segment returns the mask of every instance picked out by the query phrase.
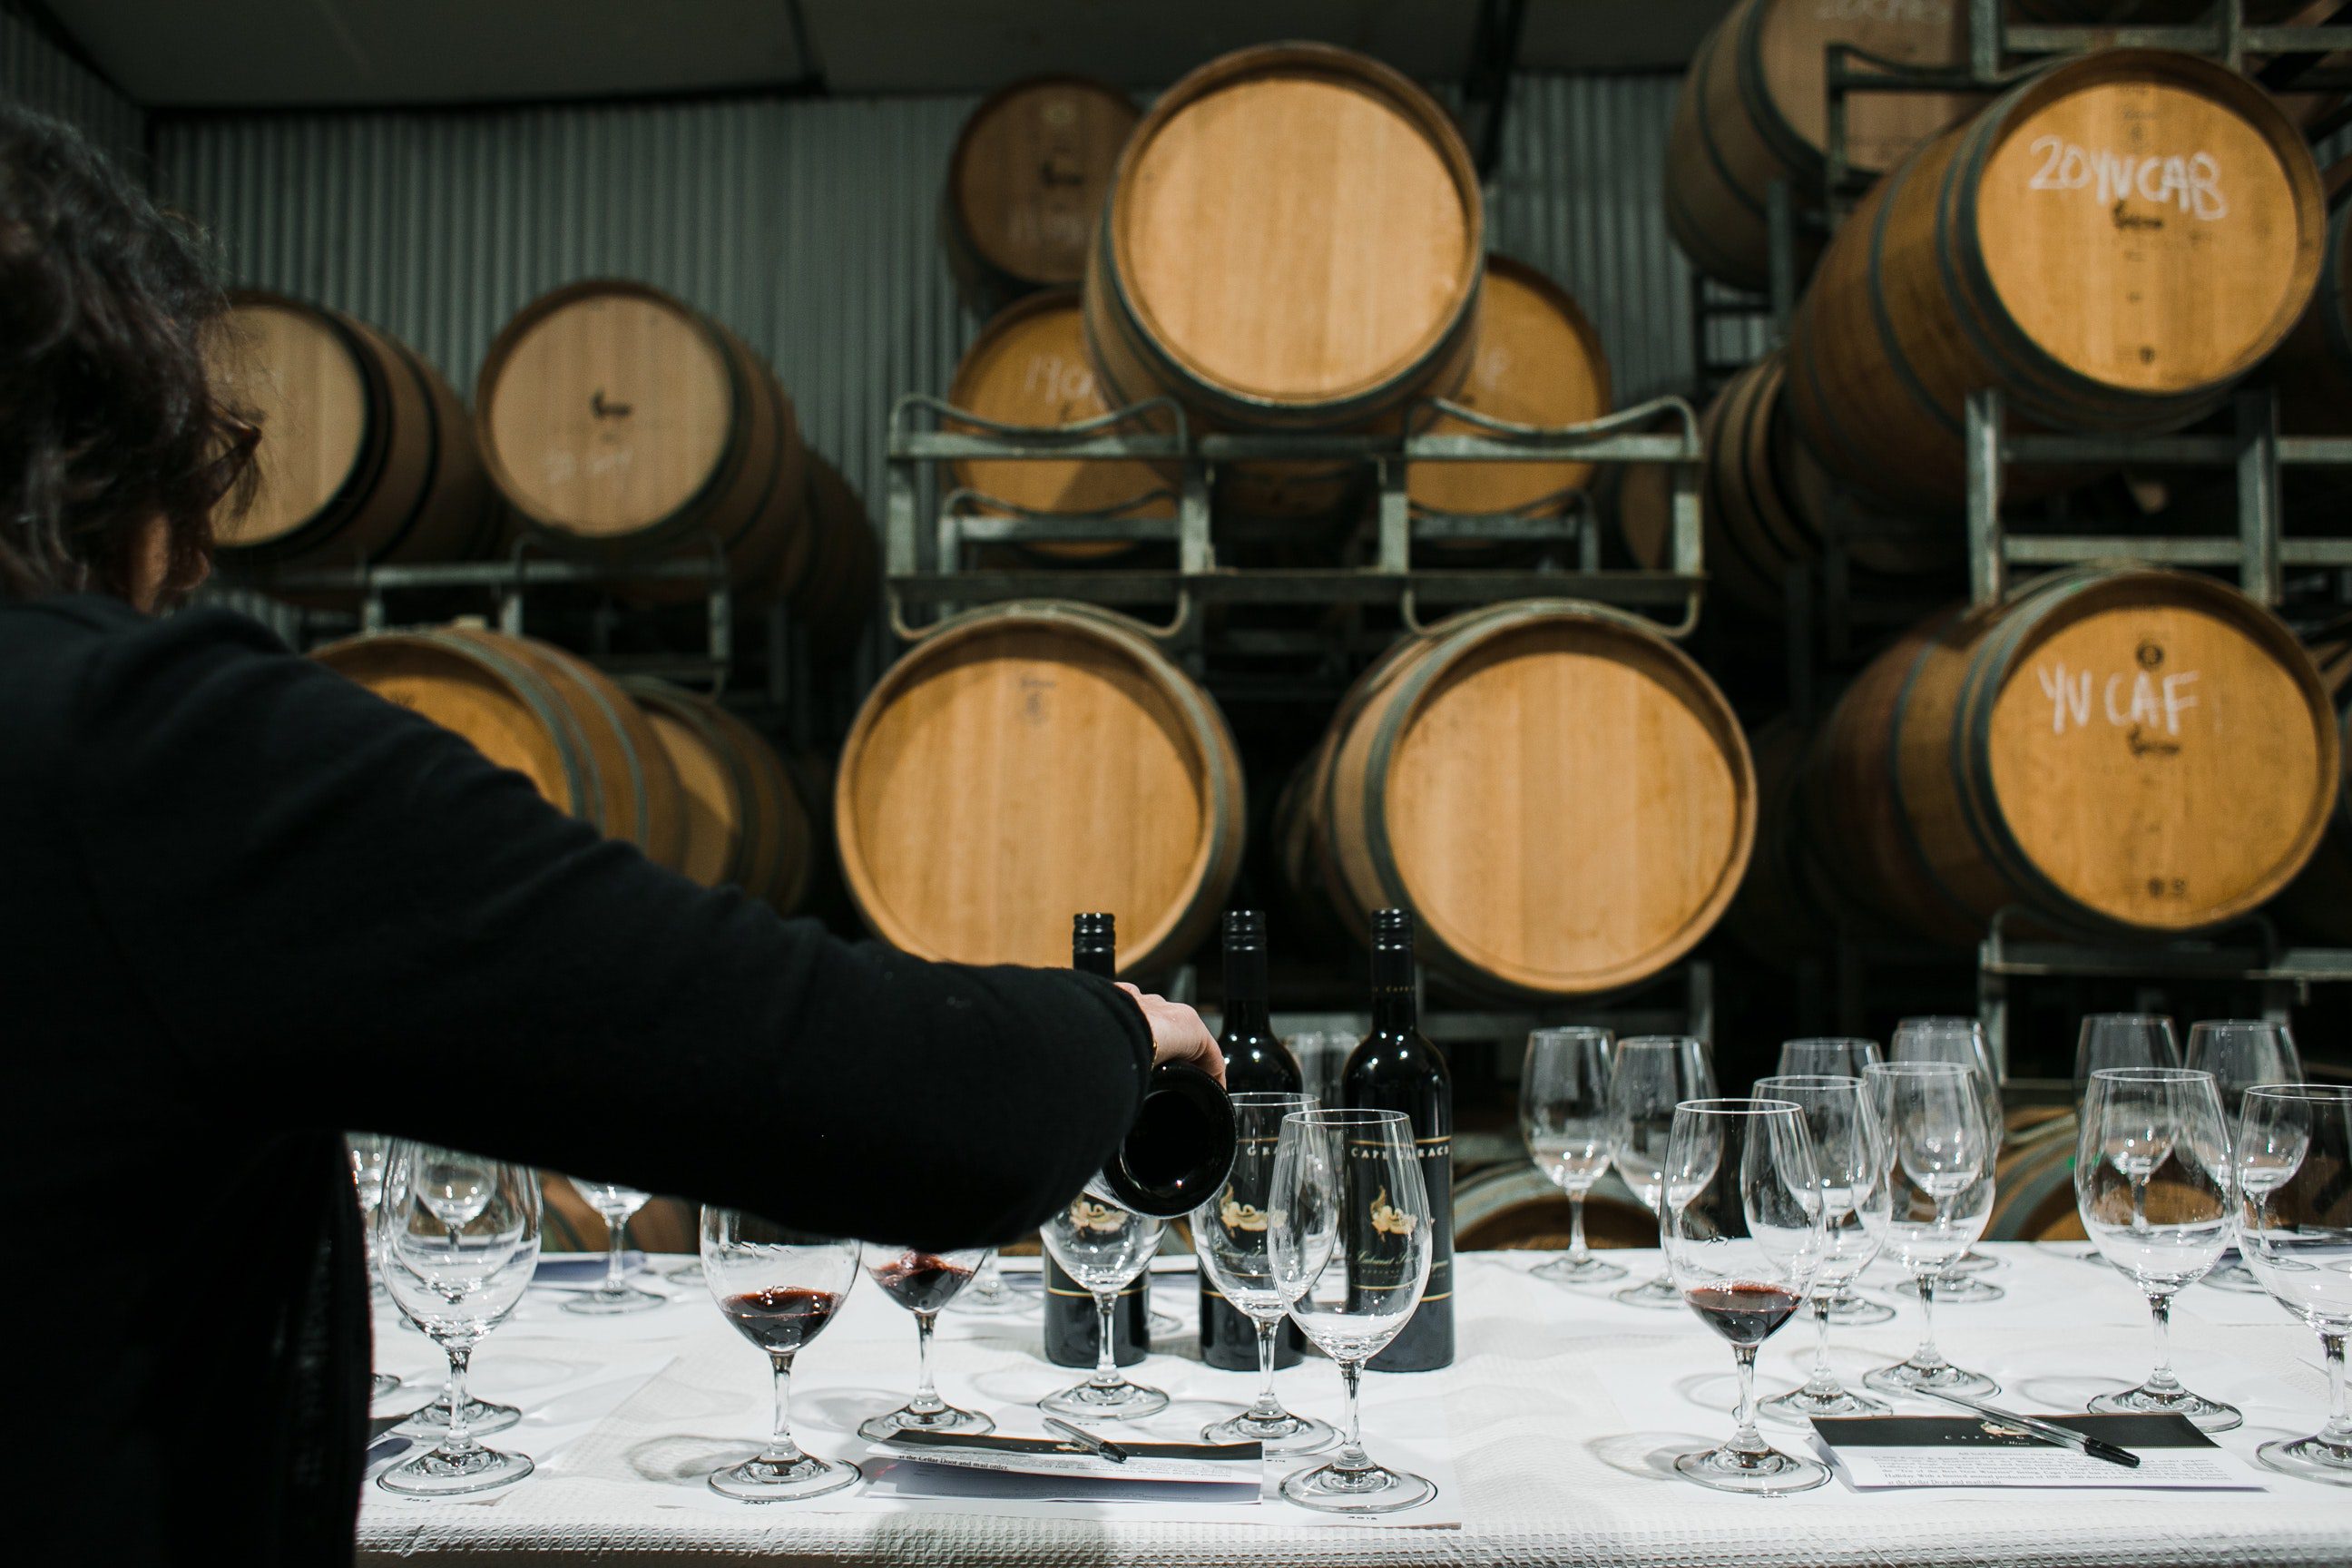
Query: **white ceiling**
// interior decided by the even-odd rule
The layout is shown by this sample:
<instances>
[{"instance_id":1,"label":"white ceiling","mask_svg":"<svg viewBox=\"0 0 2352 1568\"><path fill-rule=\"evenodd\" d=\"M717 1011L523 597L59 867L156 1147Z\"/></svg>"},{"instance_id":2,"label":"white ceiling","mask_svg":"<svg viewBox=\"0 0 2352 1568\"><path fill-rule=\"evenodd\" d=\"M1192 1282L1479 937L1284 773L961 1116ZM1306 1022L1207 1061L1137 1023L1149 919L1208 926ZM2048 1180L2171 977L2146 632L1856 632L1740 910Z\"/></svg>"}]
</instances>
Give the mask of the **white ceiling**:
<instances>
[{"instance_id":1,"label":"white ceiling","mask_svg":"<svg viewBox=\"0 0 2352 1568\"><path fill-rule=\"evenodd\" d=\"M125 92L147 106L226 108L467 102L672 94L786 86L820 69L832 91L845 93L972 91L1039 71L1074 71L1139 89L1163 84L1213 55L1250 43L1298 37L1344 44L1375 55L1423 79L1458 79L1468 63L1478 11L1476 0L799 0L797 28L793 0L46 0L52 16ZM1729 0L1531 0L1520 60L1529 69L1601 69L1679 66Z\"/></svg>"}]
</instances>

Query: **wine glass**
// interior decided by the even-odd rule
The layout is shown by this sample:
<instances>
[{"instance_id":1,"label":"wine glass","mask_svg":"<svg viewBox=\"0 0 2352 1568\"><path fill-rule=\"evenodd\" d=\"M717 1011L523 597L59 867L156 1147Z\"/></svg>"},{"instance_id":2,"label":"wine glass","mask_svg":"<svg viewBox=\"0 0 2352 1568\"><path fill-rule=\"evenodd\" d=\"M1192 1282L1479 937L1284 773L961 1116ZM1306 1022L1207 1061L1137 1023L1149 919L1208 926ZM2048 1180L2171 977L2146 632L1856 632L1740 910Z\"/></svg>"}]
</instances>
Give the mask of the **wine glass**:
<instances>
[{"instance_id":1,"label":"wine glass","mask_svg":"<svg viewBox=\"0 0 2352 1568\"><path fill-rule=\"evenodd\" d=\"M2238 1196L2237 1226L2242 1257L2270 1294L2319 1333L2329 1383L2330 1407L2327 1424L2312 1436L2261 1444L2257 1457L2273 1469L2307 1479L2352 1487L2352 1407L2347 1407L2344 1343L2352 1328L2352 1088L2335 1085L2259 1085L2247 1089L2233 1150Z\"/></svg>"},{"instance_id":2,"label":"wine glass","mask_svg":"<svg viewBox=\"0 0 2352 1568\"><path fill-rule=\"evenodd\" d=\"M1983 1396L2000 1392L1994 1380L1948 1363L1934 1342L1933 1311L1948 1266L1980 1236L1990 1215L1994 1191L1990 1125L1977 1076L1958 1064L1938 1061L1875 1064L1867 1069L1864 1079L1880 1134L1881 1173L1889 1201L1882 1217L1864 1216L1883 1227L1882 1248L1917 1280L1925 1321L1921 1343L1907 1361L1866 1373L1865 1385L1890 1394L1927 1390Z\"/></svg>"},{"instance_id":3,"label":"wine glass","mask_svg":"<svg viewBox=\"0 0 2352 1568\"><path fill-rule=\"evenodd\" d=\"M2229 1146L2221 1105L2210 1073L2171 1068L2099 1068L2086 1089L2075 1160L2074 1183L2081 1222L2107 1261L2139 1286L2149 1304L2157 1346L2156 1367L2144 1385L2089 1401L2093 1413L2179 1413L2207 1432L2231 1430L2243 1422L2240 1410L2188 1391L2170 1369L2168 1319L2173 1295L2210 1270L2230 1239L2233 1199Z\"/></svg>"},{"instance_id":4,"label":"wine glass","mask_svg":"<svg viewBox=\"0 0 2352 1568\"><path fill-rule=\"evenodd\" d=\"M572 1296L562 1303L564 1310L591 1315L609 1315L650 1310L666 1304L668 1298L629 1284L625 1279L625 1260L628 1219L650 1200L648 1192L625 1186L571 1177L572 1186L606 1224L608 1238L605 1277L593 1292Z\"/></svg>"},{"instance_id":5,"label":"wine glass","mask_svg":"<svg viewBox=\"0 0 2352 1568\"><path fill-rule=\"evenodd\" d=\"M1879 1252L1888 1194L1879 1176L1885 1161L1871 1101L1859 1077L1839 1074L1790 1074L1759 1079L1755 1087L1757 1097L1792 1103L1801 1111L1815 1155L1825 1232L1810 1298L1817 1331L1815 1361L1807 1382L1799 1388L1762 1403L1763 1413L1803 1423L1813 1417L1883 1414L1891 1408L1885 1403L1843 1387L1828 1357L1832 1303Z\"/></svg>"},{"instance_id":6,"label":"wine glass","mask_svg":"<svg viewBox=\"0 0 2352 1568\"><path fill-rule=\"evenodd\" d=\"M1830 1471L1816 1460L1775 1450L1757 1430L1753 1370L1758 1348L1791 1316L1809 1294L1823 1252L1825 1193L1802 1110L1785 1100L1710 1099L1688 1101L1675 1110L1666 1161L1664 1244L1672 1275L1688 1307L1734 1347L1739 1384L1735 1433L1719 1447L1678 1456L1676 1472L1709 1489L1755 1495L1783 1495L1825 1485Z\"/></svg>"},{"instance_id":7,"label":"wine glass","mask_svg":"<svg viewBox=\"0 0 2352 1568\"><path fill-rule=\"evenodd\" d=\"M1033 1303L1031 1300L1006 1283L996 1248L986 1250L971 1283L956 1294L949 1305L949 1310L977 1315L1003 1315L1026 1310Z\"/></svg>"},{"instance_id":8,"label":"wine glass","mask_svg":"<svg viewBox=\"0 0 2352 1568\"><path fill-rule=\"evenodd\" d=\"M1418 1308L1432 1265L1432 1212L1410 1118L1399 1111L1319 1109L1289 1112L1282 1121L1273 1172L1267 1241L1274 1279L1289 1314L1307 1339L1339 1365L1346 1393L1345 1436L1331 1459L1286 1477L1280 1490L1291 1502L1320 1511L1370 1514L1398 1511L1428 1501L1437 1489L1427 1479L1373 1462L1362 1447L1358 1392L1364 1365L1391 1342Z\"/></svg>"},{"instance_id":9,"label":"wine glass","mask_svg":"<svg viewBox=\"0 0 2352 1568\"><path fill-rule=\"evenodd\" d=\"M2264 1020L2200 1021L2190 1026L2183 1065L2213 1075L2226 1131L2237 1127L2246 1089L2260 1083L2302 1083L2305 1077L2297 1049L2287 1026ZM2243 1263L2226 1256L2205 1278L2206 1284L2234 1291L2262 1293L2263 1287Z\"/></svg>"},{"instance_id":10,"label":"wine glass","mask_svg":"<svg viewBox=\"0 0 2352 1568\"><path fill-rule=\"evenodd\" d=\"M950 1405L936 1393L930 1365L930 1349L937 1315L971 1282L987 1250L977 1248L936 1252L909 1248L879 1248L866 1257L866 1272L884 1293L914 1314L918 1335L919 1387L905 1405L866 1420L858 1427L859 1436L877 1442L901 1431L988 1433L996 1426L989 1415Z\"/></svg>"},{"instance_id":11,"label":"wine glass","mask_svg":"<svg viewBox=\"0 0 2352 1568\"><path fill-rule=\"evenodd\" d=\"M1171 1402L1163 1391L1131 1382L1119 1371L1115 1355L1114 1321L1120 1293L1146 1269L1158 1247L1164 1223L1096 1195L1082 1194L1049 1217L1041 1233L1045 1249L1065 1272L1093 1296L1097 1310L1098 1341L1097 1366L1087 1380L1038 1400L1040 1407L1053 1413L1103 1420L1137 1418L1157 1413Z\"/></svg>"},{"instance_id":12,"label":"wine glass","mask_svg":"<svg viewBox=\"0 0 2352 1568\"><path fill-rule=\"evenodd\" d=\"M1879 1043L1872 1039L1846 1037L1797 1038L1785 1041L1780 1047L1776 1073L1781 1076L1849 1076L1859 1081L1867 1065L1885 1059Z\"/></svg>"},{"instance_id":13,"label":"wine glass","mask_svg":"<svg viewBox=\"0 0 2352 1568\"><path fill-rule=\"evenodd\" d=\"M1611 1155L1620 1175L1663 1226L1663 1173L1675 1106L1686 1100L1714 1097L1717 1088L1710 1053L1705 1042L1686 1037L1638 1037L1619 1041L1612 1061L1609 1100L1617 1141ZM1658 1275L1640 1284L1612 1292L1613 1300L1640 1307L1672 1310L1681 1306L1681 1296L1663 1262Z\"/></svg>"},{"instance_id":14,"label":"wine glass","mask_svg":"<svg viewBox=\"0 0 2352 1568\"><path fill-rule=\"evenodd\" d=\"M1274 1392L1276 1339L1286 1306L1273 1274L1267 1242L1268 1217L1274 1206L1274 1168L1284 1119L1291 1112L1316 1110L1315 1098L1301 1093L1249 1091L1231 1096L1237 1124L1236 1156L1224 1185L1191 1217L1194 1249L1210 1282L1255 1329L1260 1385L1255 1400L1240 1415L1204 1427L1202 1440L1218 1443L1260 1442L1268 1455L1291 1456L1319 1452L1338 1441L1338 1432L1327 1422L1289 1413Z\"/></svg>"},{"instance_id":15,"label":"wine glass","mask_svg":"<svg viewBox=\"0 0 2352 1568\"><path fill-rule=\"evenodd\" d=\"M540 1250L541 1213L539 1174L528 1167L420 1143L394 1143L387 1157L378 1227L387 1289L398 1308L441 1347L447 1358L449 1415L436 1446L378 1477L378 1485L397 1494L422 1497L468 1495L509 1485L532 1473L529 1457L489 1449L478 1441L468 1415L466 1379L474 1349L520 1301L535 1269Z\"/></svg>"},{"instance_id":16,"label":"wine glass","mask_svg":"<svg viewBox=\"0 0 2352 1568\"><path fill-rule=\"evenodd\" d=\"M2171 1020L2163 1015L2092 1014L2084 1017L2079 1030L2075 1078L2086 1086L2098 1070L2112 1068L2179 1067L2181 1063Z\"/></svg>"},{"instance_id":17,"label":"wine glass","mask_svg":"<svg viewBox=\"0 0 2352 1568\"><path fill-rule=\"evenodd\" d=\"M381 1270L377 1217L382 1204L384 1165L391 1142L383 1135L361 1132L344 1135L362 1224L363 1261L372 1301L389 1299ZM392 1374L374 1371L371 1383L371 1400L383 1398L401 1387L404 1380Z\"/></svg>"},{"instance_id":18,"label":"wine glass","mask_svg":"<svg viewBox=\"0 0 2352 1568\"><path fill-rule=\"evenodd\" d=\"M789 1416L790 1379L794 1358L832 1320L856 1278L860 1249L858 1242L814 1237L739 1211L705 1205L700 1214L699 1251L707 1287L731 1326L770 1356L774 1408L771 1437L758 1456L711 1474L707 1484L719 1494L745 1501L798 1500L839 1491L863 1479L859 1468L850 1461L828 1461L803 1452L791 1434Z\"/></svg>"},{"instance_id":19,"label":"wine glass","mask_svg":"<svg viewBox=\"0 0 2352 1568\"><path fill-rule=\"evenodd\" d=\"M1591 1257L1583 1229L1585 1204L1590 1191L1606 1171L1621 1133L1612 1109L1610 1087L1613 1052L1613 1037L1605 1029L1584 1027L1538 1028L1529 1034L1520 1085L1520 1131L1538 1170L1567 1194L1570 1206L1570 1245L1568 1254L1533 1268L1534 1275L1560 1283L1581 1284L1622 1279L1626 1271L1622 1266Z\"/></svg>"},{"instance_id":20,"label":"wine glass","mask_svg":"<svg viewBox=\"0 0 2352 1568\"><path fill-rule=\"evenodd\" d=\"M1969 1068L1977 1075L1990 1119L1990 1163L1995 1170L2005 1135L2005 1116L1999 1093L1999 1079L1981 1026L1975 1017L1933 1016L1901 1019L1890 1044L1889 1061L1948 1061ZM1999 1261L1972 1248L1958 1257L1937 1280L1938 1299L1944 1302L1981 1304L2003 1299L2003 1289L1972 1277L1975 1272L1999 1268ZM1895 1293L1916 1299L1916 1283L1906 1280L1895 1286Z\"/></svg>"}]
</instances>

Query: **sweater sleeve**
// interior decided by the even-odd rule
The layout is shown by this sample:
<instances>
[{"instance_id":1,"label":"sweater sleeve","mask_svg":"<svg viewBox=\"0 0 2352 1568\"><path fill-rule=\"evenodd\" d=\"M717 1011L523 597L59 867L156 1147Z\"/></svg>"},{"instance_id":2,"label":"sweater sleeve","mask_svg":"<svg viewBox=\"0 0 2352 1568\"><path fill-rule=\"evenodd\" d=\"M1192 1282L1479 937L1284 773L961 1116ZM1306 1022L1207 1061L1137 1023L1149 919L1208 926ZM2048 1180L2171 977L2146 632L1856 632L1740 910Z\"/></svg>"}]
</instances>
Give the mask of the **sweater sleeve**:
<instances>
[{"instance_id":1,"label":"sweater sleeve","mask_svg":"<svg viewBox=\"0 0 2352 1568\"><path fill-rule=\"evenodd\" d=\"M463 741L282 647L258 625L221 612L193 612L99 637L82 669L68 787L92 901L117 944L120 968L179 1054L207 1111L257 1136L291 1129L372 1129L752 1210L810 1230L934 1247L1002 1242L1034 1226L1107 1160L1139 1103L1150 1043L1139 1008L1108 983L1070 972L933 963L832 938L813 921L787 921L732 890L709 891L552 809L520 775L492 766Z\"/></svg>"}]
</instances>

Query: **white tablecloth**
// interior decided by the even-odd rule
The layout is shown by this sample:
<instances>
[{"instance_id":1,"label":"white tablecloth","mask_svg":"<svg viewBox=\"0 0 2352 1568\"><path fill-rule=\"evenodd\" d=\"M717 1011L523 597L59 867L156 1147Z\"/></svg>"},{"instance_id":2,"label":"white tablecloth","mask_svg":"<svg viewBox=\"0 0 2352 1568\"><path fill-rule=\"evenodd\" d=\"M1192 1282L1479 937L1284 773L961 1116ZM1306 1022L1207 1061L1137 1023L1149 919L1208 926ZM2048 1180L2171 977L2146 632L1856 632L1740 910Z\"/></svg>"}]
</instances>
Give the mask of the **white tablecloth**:
<instances>
[{"instance_id":1,"label":"white tablecloth","mask_svg":"<svg viewBox=\"0 0 2352 1568\"><path fill-rule=\"evenodd\" d=\"M551 1564L624 1554L637 1562L755 1555L794 1562L1037 1565L1105 1563L1800 1564L2344 1564L2352 1561L2352 1492L2265 1473L2269 1491L2242 1494L2067 1491L1856 1494L1839 1483L1790 1500L1752 1500L1706 1492L1671 1473L1672 1456L1725 1435L1733 1386L1728 1348L1687 1311L1649 1311L1526 1277L1543 1254L1467 1254L1459 1261L1460 1359L1444 1373L1367 1379L1366 1441L1377 1458L1431 1437L1413 1413L1440 1405L1459 1485L1449 1528L1313 1527L1275 1504L1236 1510L1232 1522L1147 1522L1106 1505L1097 1519L1047 1520L923 1511L815 1512L812 1504L733 1505L707 1492L701 1476L750 1453L766 1429L765 1358L727 1327L698 1284L665 1309L620 1319L581 1318L539 1289L477 1354L477 1390L529 1408L524 1426L489 1440L539 1459L538 1474L485 1501L406 1502L371 1486L360 1522L362 1552L381 1558L429 1552ZM2145 1375L2152 1349L2143 1302L2122 1277L2080 1261L2076 1244L1994 1247L2005 1301L1938 1310L1938 1339L1953 1358L1999 1378L2011 1408L2061 1412ZM2315 1430L2326 1401L2316 1337L2266 1299L2199 1285L2174 1310L2175 1365L2192 1387L2245 1408L2246 1426L2219 1440L2249 1459L2259 1441ZM795 1373L795 1429L807 1447L830 1457L862 1453L856 1421L901 1401L913 1384L911 1319L865 1282ZM935 1361L947 1398L990 1410L1007 1431L1039 1431L1032 1400L1074 1378L1041 1357L1036 1317L982 1318L946 1313ZM1255 1375L1213 1372L1192 1358L1189 1336L1135 1372L1178 1396L1177 1407L1139 1429L1180 1437L1248 1398ZM1919 1308L1905 1301L1892 1323L1833 1331L1834 1358L1850 1376L1906 1354L1919 1335ZM379 1319L378 1363L413 1380L378 1410L414 1405L434 1379L436 1352L420 1336ZM1769 1394L1799 1381L1812 1351L1810 1322L1793 1322L1764 1349L1759 1388ZM1278 1383L1292 1407L1338 1417L1338 1373L1312 1357ZM1192 1323L1190 1275L1160 1280L1159 1307ZM1657 1266L1655 1252L1619 1252L1638 1277ZM1783 1447L1804 1441L1801 1431L1767 1427Z\"/></svg>"}]
</instances>

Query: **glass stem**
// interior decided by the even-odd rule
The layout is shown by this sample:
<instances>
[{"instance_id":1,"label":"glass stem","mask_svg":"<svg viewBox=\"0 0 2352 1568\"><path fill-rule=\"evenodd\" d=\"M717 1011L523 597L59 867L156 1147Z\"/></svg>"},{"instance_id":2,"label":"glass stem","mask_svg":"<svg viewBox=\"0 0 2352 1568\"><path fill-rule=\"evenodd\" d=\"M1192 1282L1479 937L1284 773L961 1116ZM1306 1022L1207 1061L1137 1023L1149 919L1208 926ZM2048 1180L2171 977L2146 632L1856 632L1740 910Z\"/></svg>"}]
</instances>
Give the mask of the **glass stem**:
<instances>
[{"instance_id":1,"label":"glass stem","mask_svg":"<svg viewBox=\"0 0 2352 1568\"><path fill-rule=\"evenodd\" d=\"M2155 1343L2155 1366L2146 1384L2150 1389L2168 1394L2181 1392L2181 1386L2170 1365L2168 1338L2169 1293L2152 1293L2148 1297Z\"/></svg>"},{"instance_id":2,"label":"glass stem","mask_svg":"<svg viewBox=\"0 0 2352 1568\"><path fill-rule=\"evenodd\" d=\"M1343 1472L1361 1472L1374 1468L1360 1441L1360 1387L1362 1367L1361 1361L1341 1361L1340 1365L1345 1391L1345 1420L1343 1443L1330 1462L1330 1468Z\"/></svg>"},{"instance_id":3,"label":"glass stem","mask_svg":"<svg viewBox=\"0 0 2352 1568\"><path fill-rule=\"evenodd\" d=\"M2146 1206L2147 1176L2135 1174L2129 1177L2132 1215L2131 1228L2134 1234L2144 1233L2147 1227Z\"/></svg>"},{"instance_id":4,"label":"glass stem","mask_svg":"<svg viewBox=\"0 0 2352 1568\"><path fill-rule=\"evenodd\" d=\"M919 1414L935 1414L945 1407L935 1388L930 1363L930 1349L936 1317L936 1313L918 1311L915 1316L918 1331L919 1357L919 1386L908 1408Z\"/></svg>"},{"instance_id":5,"label":"glass stem","mask_svg":"<svg viewBox=\"0 0 2352 1568\"><path fill-rule=\"evenodd\" d=\"M2326 1441L2338 1447L2352 1446L2352 1405L2347 1405L2345 1334L2323 1332L2320 1337L2330 1385L2330 1417L2321 1435Z\"/></svg>"},{"instance_id":6,"label":"glass stem","mask_svg":"<svg viewBox=\"0 0 2352 1568\"><path fill-rule=\"evenodd\" d=\"M1260 1387L1256 1399L1245 1413L1245 1418L1256 1422L1279 1422L1286 1414L1276 1396L1274 1387L1277 1334L1281 1320L1254 1319L1260 1380Z\"/></svg>"},{"instance_id":7,"label":"glass stem","mask_svg":"<svg viewBox=\"0 0 2352 1568\"><path fill-rule=\"evenodd\" d=\"M621 1295L627 1289L625 1281L624 1255L626 1234L626 1219L607 1213L604 1216L608 1229L607 1268L604 1279L599 1289L600 1293L608 1296Z\"/></svg>"},{"instance_id":8,"label":"glass stem","mask_svg":"<svg viewBox=\"0 0 2352 1568\"><path fill-rule=\"evenodd\" d=\"M451 1343L444 1346L449 1363L448 1390L450 1404L450 1415L440 1450L445 1455L462 1455L475 1451L479 1447L472 1436L466 1409L469 1401L467 1384L471 1346Z\"/></svg>"},{"instance_id":9,"label":"glass stem","mask_svg":"<svg viewBox=\"0 0 2352 1568\"><path fill-rule=\"evenodd\" d=\"M1916 1369L1932 1372L1941 1370L1948 1364L1935 1341L1933 1314L1937 1273L1931 1270L1917 1277L1923 1313L1923 1339L1910 1363Z\"/></svg>"},{"instance_id":10,"label":"glass stem","mask_svg":"<svg viewBox=\"0 0 2352 1568\"><path fill-rule=\"evenodd\" d=\"M1803 1392L1812 1397L1824 1400L1834 1398L1843 1390L1832 1368L1829 1354L1831 1293L1823 1292L1812 1297L1813 1314L1817 1328L1816 1352L1812 1368Z\"/></svg>"},{"instance_id":11,"label":"glass stem","mask_svg":"<svg viewBox=\"0 0 2352 1568\"><path fill-rule=\"evenodd\" d=\"M796 1464L804 1458L791 1433L789 1411L791 1373L793 1357L792 1352L772 1353L773 1417L772 1434L767 1449L761 1457L762 1460L781 1464Z\"/></svg>"},{"instance_id":12,"label":"glass stem","mask_svg":"<svg viewBox=\"0 0 2352 1568\"><path fill-rule=\"evenodd\" d=\"M1571 1265L1581 1266L1590 1261L1590 1255L1585 1230L1585 1207L1587 1194L1582 1188L1569 1193L1571 1214L1571 1227L1569 1260Z\"/></svg>"},{"instance_id":13,"label":"glass stem","mask_svg":"<svg viewBox=\"0 0 2352 1568\"><path fill-rule=\"evenodd\" d=\"M1097 1315L1098 1342L1097 1362L1090 1381L1097 1388L1115 1388L1122 1380L1118 1366L1115 1351L1115 1315L1118 1300L1118 1293L1097 1290L1095 1296Z\"/></svg>"},{"instance_id":14,"label":"glass stem","mask_svg":"<svg viewBox=\"0 0 2352 1568\"><path fill-rule=\"evenodd\" d=\"M992 1248L985 1255L978 1269L971 1290L971 1294L983 1300L995 1301L1004 1290L997 1249Z\"/></svg>"},{"instance_id":15,"label":"glass stem","mask_svg":"<svg viewBox=\"0 0 2352 1568\"><path fill-rule=\"evenodd\" d=\"M1749 1454L1764 1451L1768 1447L1756 1428L1756 1404L1754 1391L1754 1375L1757 1349L1754 1345L1735 1345L1738 1386L1735 1433L1728 1446L1736 1452Z\"/></svg>"}]
</instances>

